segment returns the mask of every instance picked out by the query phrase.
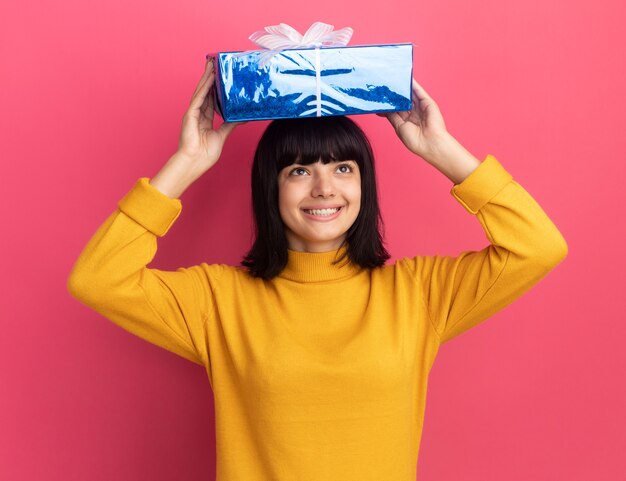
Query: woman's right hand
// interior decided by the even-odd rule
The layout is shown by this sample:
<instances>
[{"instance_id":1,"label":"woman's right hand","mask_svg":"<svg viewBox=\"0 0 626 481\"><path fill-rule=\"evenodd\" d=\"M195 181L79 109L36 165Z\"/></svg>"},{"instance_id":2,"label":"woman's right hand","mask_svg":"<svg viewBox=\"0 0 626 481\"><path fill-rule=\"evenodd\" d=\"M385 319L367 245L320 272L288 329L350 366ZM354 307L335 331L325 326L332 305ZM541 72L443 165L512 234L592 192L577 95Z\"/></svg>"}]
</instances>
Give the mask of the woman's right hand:
<instances>
[{"instance_id":1,"label":"woman's right hand","mask_svg":"<svg viewBox=\"0 0 626 481\"><path fill-rule=\"evenodd\" d=\"M213 129L214 113L214 101L211 89L214 83L215 77L213 58L209 57L206 62L204 72L195 90L188 109L184 115L179 140L177 155L187 158L198 177L213 166L219 159L225 140L236 127L247 122L224 122L218 129Z\"/></svg>"}]
</instances>

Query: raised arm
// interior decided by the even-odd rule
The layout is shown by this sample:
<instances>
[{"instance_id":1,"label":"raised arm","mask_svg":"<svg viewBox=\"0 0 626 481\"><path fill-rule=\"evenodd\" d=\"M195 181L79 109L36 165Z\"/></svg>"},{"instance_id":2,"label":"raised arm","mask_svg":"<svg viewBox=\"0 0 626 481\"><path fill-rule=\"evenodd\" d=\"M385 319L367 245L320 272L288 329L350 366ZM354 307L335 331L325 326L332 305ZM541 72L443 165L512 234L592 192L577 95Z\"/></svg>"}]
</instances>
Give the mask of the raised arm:
<instances>
[{"instance_id":1,"label":"raised arm","mask_svg":"<svg viewBox=\"0 0 626 481\"><path fill-rule=\"evenodd\" d=\"M524 188L515 181L494 156L490 155L465 179L452 187L451 193L464 208L478 219L490 244L480 251L466 251L457 256L422 256L406 260L423 289L423 296L432 323L442 343L447 341L483 321L518 298L536 284L566 257L568 250L567 244L559 231L543 210Z\"/></svg>"},{"instance_id":2,"label":"raised arm","mask_svg":"<svg viewBox=\"0 0 626 481\"><path fill-rule=\"evenodd\" d=\"M68 278L67 288L73 296L121 327L146 340L201 365L209 366L205 328L205 323L211 314L212 306L211 286L220 275L221 265L202 265L169 271L147 268L157 252L157 237L164 236L181 213L182 205L178 198L192 183L217 162L226 138L239 123L223 124L219 129L213 130L213 106L210 91L214 76L211 62L207 61L204 72L184 117L178 150L152 180L143 176L119 202L116 209L97 230L81 253Z\"/></svg>"},{"instance_id":3,"label":"raised arm","mask_svg":"<svg viewBox=\"0 0 626 481\"><path fill-rule=\"evenodd\" d=\"M481 163L447 132L444 121L438 106L419 84L413 80L413 109L409 112L385 114L398 136L409 150L425 160L453 182L451 193L470 214L477 216L491 244L479 251L466 251L457 256L420 256L399 261L414 274L423 291L422 295L432 324L441 342L445 342L472 327L512 302L526 292L567 256L568 248L565 239L537 202L515 181L492 154Z\"/></svg>"},{"instance_id":4,"label":"raised arm","mask_svg":"<svg viewBox=\"0 0 626 481\"><path fill-rule=\"evenodd\" d=\"M77 299L127 331L196 363L205 365L208 361L204 330L204 323L210 311L210 294L205 287L209 282L200 266L168 272L146 267L153 259L157 250L157 237L164 236L181 212L181 202L177 199L171 199L150 185L147 178L141 178L118 203L118 207L97 230L79 256L68 279L67 289Z\"/></svg>"}]
</instances>

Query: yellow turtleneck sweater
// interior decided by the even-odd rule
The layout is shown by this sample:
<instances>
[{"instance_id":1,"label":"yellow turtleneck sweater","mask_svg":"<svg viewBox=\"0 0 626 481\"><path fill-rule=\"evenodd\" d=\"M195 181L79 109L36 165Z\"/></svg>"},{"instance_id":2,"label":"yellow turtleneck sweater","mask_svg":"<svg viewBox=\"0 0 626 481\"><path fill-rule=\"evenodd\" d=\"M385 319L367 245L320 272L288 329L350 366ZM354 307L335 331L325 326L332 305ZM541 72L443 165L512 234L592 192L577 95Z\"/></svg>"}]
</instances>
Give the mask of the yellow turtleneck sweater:
<instances>
[{"instance_id":1,"label":"yellow turtleneck sweater","mask_svg":"<svg viewBox=\"0 0 626 481\"><path fill-rule=\"evenodd\" d=\"M459 256L420 256L402 259L381 268L365 270L351 264L340 266L330 264L338 251L319 253L289 252L288 266L271 282L250 277L242 267L206 263L169 272L146 267L156 255L157 237L163 237L181 212L181 201L164 195L143 178L119 201L118 207L99 228L78 258L67 283L70 294L128 331L205 367L214 395L216 419L217 481L413 481L415 477L429 374L440 344L479 323L529 290L567 255L567 243L543 210L491 154L461 183L452 187L451 195L482 224L490 244L478 252L463 251Z\"/></svg>"}]
</instances>

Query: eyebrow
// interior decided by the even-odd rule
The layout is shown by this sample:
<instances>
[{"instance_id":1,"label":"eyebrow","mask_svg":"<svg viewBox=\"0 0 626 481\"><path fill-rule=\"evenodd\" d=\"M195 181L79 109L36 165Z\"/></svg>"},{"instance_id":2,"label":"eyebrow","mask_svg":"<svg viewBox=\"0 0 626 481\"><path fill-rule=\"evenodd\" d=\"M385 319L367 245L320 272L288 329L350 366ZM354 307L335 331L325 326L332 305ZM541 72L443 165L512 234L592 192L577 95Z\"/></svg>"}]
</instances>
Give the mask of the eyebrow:
<instances>
[{"instance_id":1,"label":"eyebrow","mask_svg":"<svg viewBox=\"0 0 626 481\"><path fill-rule=\"evenodd\" d=\"M350 159L346 159L348 160L332 160L328 163L343 163L341 162L353 163L356 165L358 165L357 161ZM284 167L286 168L292 166L305 166L314 164L318 162L319 161L317 161L310 164L303 164L296 162L293 163L288 166Z\"/></svg>"}]
</instances>

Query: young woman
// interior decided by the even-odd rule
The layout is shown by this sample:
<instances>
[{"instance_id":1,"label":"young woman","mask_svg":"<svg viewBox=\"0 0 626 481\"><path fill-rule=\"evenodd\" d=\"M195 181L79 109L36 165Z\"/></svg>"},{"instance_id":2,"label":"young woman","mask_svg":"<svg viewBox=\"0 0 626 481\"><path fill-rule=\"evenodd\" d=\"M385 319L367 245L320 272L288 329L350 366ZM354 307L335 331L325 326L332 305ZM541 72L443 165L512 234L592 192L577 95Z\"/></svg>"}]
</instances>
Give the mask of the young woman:
<instances>
[{"instance_id":1,"label":"young woman","mask_svg":"<svg viewBox=\"0 0 626 481\"><path fill-rule=\"evenodd\" d=\"M205 367L214 394L218 481L340 480L411 481L415 479L429 372L440 345L489 317L526 292L566 257L568 244L542 209L491 154L481 163L448 133L436 102L414 81L414 110L385 115L406 147L453 181L451 194L483 227L490 244L480 251L466 251L457 256L416 256L385 265L389 257L381 239L373 155L366 137L354 122L343 117L271 121L256 149L252 177L256 240L240 266L204 263L170 272L146 267L155 256L157 238L164 236L181 212L180 194L217 162L226 138L238 124L225 123L214 130L211 88L214 81L213 65L209 62L184 117L178 150L153 178L141 177L84 248L67 282L73 296L130 332ZM419 223L419 214L407 212L407 217Z\"/></svg>"}]
</instances>

